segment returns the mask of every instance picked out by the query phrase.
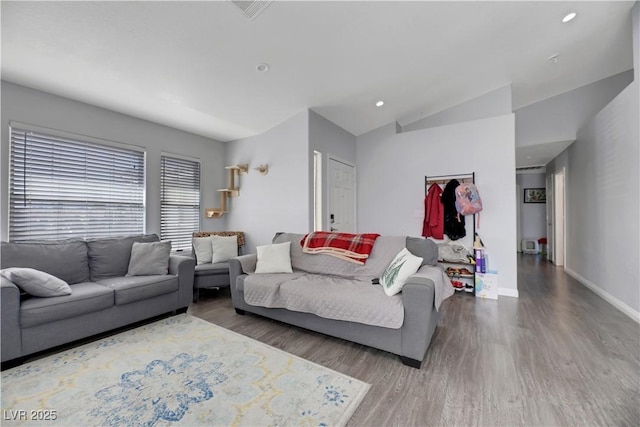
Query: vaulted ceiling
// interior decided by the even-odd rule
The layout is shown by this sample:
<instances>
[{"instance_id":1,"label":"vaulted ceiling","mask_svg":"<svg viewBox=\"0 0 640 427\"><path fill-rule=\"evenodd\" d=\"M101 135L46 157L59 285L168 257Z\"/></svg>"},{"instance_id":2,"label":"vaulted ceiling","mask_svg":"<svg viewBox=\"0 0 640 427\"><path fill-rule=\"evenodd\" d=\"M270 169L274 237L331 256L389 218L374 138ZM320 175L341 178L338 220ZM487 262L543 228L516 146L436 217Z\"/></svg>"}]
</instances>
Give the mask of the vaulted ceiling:
<instances>
[{"instance_id":1,"label":"vaulted ceiling","mask_svg":"<svg viewBox=\"0 0 640 427\"><path fill-rule=\"evenodd\" d=\"M515 109L632 68L630 10L634 2L306 2L273 2L254 19L249 19L230 1L204 2L2 2L2 79L224 141L263 132L308 107L357 136L394 120L403 125L502 87L511 84ZM566 25L560 21L571 10L579 15ZM264 62L270 66L265 73L255 69ZM377 100L385 101L384 107L374 107ZM556 63L546 59L558 53Z\"/></svg>"}]
</instances>

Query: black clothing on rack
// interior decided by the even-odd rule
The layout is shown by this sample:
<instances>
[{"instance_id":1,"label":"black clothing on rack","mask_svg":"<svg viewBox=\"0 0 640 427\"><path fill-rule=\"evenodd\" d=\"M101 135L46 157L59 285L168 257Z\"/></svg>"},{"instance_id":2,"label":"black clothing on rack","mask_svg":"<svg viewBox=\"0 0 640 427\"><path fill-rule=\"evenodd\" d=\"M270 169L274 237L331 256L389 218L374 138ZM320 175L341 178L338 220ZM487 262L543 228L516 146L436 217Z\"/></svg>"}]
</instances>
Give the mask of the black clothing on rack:
<instances>
[{"instance_id":1,"label":"black clothing on rack","mask_svg":"<svg viewBox=\"0 0 640 427\"><path fill-rule=\"evenodd\" d=\"M447 183L443 191L441 198L444 210L444 233L452 240L457 240L466 236L465 221L464 216L458 215L455 205L456 196L455 194L455 190L460 184L458 180L453 179Z\"/></svg>"}]
</instances>

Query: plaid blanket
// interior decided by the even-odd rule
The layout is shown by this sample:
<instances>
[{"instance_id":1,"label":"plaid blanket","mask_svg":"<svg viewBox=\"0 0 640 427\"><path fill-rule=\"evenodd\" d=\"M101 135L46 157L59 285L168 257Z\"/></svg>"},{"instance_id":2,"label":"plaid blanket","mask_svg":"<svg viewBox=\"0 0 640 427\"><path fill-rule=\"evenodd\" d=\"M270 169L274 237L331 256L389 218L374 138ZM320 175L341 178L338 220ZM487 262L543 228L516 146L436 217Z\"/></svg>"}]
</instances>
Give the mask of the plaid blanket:
<instances>
[{"instance_id":1,"label":"plaid blanket","mask_svg":"<svg viewBox=\"0 0 640 427\"><path fill-rule=\"evenodd\" d=\"M361 265L364 265L372 250L376 239L381 235L377 234L356 234L344 233L322 232L313 232L304 236L300 243L302 247L303 252L311 254L324 254L329 255L351 262Z\"/></svg>"}]
</instances>

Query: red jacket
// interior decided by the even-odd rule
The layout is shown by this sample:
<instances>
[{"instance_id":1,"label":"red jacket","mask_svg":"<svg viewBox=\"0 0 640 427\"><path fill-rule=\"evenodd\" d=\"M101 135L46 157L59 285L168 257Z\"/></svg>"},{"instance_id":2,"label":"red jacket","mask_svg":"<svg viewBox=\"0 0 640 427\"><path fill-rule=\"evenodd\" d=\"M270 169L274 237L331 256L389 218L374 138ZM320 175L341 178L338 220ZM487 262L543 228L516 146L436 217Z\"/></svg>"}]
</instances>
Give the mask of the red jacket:
<instances>
[{"instance_id":1,"label":"red jacket","mask_svg":"<svg viewBox=\"0 0 640 427\"><path fill-rule=\"evenodd\" d=\"M436 239L444 239L444 210L440 198L443 191L440 186L434 183L429 188L425 201L425 218L423 224L422 236L428 237L432 237Z\"/></svg>"}]
</instances>

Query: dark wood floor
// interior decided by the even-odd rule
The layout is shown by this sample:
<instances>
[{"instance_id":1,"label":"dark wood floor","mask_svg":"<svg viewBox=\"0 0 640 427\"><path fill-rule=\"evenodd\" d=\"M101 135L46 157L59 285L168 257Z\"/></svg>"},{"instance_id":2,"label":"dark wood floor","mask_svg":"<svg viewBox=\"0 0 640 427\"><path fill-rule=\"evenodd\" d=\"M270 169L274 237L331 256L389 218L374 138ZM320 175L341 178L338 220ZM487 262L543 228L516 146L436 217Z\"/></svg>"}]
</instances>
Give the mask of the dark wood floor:
<instances>
[{"instance_id":1,"label":"dark wood floor","mask_svg":"<svg viewBox=\"0 0 640 427\"><path fill-rule=\"evenodd\" d=\"M191 306L189 313L291 353L372 384L370 391L349 422L349 426L497 425L592 426L597 425L640 426L640 326L558 268L534 255L519 256L518 281L519 299L502 297L497 301L476 299L468 294L455 294L442 305L443 316L426 357L420 370L407 367L391 354L248 314L243 317L234 313L228 291L202 293L200 302Z\"/></svg>"}]
</instances>

